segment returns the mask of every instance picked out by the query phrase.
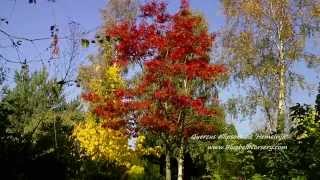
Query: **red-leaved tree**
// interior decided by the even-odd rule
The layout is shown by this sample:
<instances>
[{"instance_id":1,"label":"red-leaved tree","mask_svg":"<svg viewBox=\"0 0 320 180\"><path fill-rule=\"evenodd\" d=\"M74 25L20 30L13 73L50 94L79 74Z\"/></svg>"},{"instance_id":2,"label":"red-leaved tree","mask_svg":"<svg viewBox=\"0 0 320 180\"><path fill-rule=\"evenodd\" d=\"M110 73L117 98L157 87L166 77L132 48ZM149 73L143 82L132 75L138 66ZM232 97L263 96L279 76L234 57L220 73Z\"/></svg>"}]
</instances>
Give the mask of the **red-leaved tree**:
<instances>
[{"instance_id":1,"label":"red-leaved tree","mask_svg":"<svg viewBox=\"0 0 320 180\"><path fill-rule=\"evenodd\" d=\"M106 119L106 126L110 128L121 129L129 129L132 133L132 128L137 126L141 130L145 130L157 134L166 140L164 146L167 156L167 170L170 170L170 145L174 142L179 149L177 157L178 161L178 179L183 180L183 166L185 147L189 138L194 134L209 134L215 132L215 127L201 120L203 117L216 116L216 110L207 107L213 101L199 92L205 87L210 87L218 76L225 73L227 69L222 65L210 64L210 53L215 37L214 35L208 32L207 26L204 20L201 16L193 14L189 8L189 4L187 0L182 0L181 7L177 13L173 14L169 14L166 9L166 4L155 0L146 4L141 7L141 14L134 23L124 21L117 24L111 28L105 30L108 37L115 42L115 48L116 54L112 62L126 69L129 64L133 64L140 65L142 71L139 80L125 88L117 89L114 93L118 96L114 99L102 99L92 94L85 95L87 100L96 101L100 101L94 111L97 115ZM166 178L170 180L170 171L167 171ZM133 122L136 126L132 126Z\"/></svg>"}]
</instances>

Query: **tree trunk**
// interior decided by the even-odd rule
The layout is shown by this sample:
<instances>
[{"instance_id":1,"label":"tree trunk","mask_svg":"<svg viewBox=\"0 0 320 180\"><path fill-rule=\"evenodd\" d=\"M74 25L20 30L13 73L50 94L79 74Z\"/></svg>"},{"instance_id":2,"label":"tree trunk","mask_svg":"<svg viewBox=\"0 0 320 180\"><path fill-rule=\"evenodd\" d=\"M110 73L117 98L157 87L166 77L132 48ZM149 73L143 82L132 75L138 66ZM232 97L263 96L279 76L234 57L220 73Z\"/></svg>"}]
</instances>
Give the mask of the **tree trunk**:
<instances>
[{"instance_id":1,"label":"tree trunk","mask_svg":"<svg viewBox=\"0 0 320 180\"><path fill-rule=\"evenodd\" d=\"M166 172L165 179L167 180L171 180L171 164L170 160L171 160L169 152L166 152L165 165L165 174Z\"/></svg>"},{"instance_id":2,"label":"tree trunk","mask_svg":"<svg viewBox=\"0 0 320 180\"><path fill-rule=\"evenodd\" d=\"M279 36L279 79L279 85L278 104L278 112L276 122L274 128L274 130L276 130L279 132L283 132L284 127L285 115L285 104L286 98L285 100L286 92L286 70L284 52L284 45L281 36ZM280 25L280 29L279 33L281 33L281 29L282 27Z\"/></svg>"},{"instance_id":3,"label":"tree trunk","mask_svg":"<svg viewBox=\"0 0 320 180\"><path fill-rule=\"evenodd\" d=\"M278 106L278 114L276 127L277 131L282 132L283 132L284 128L285 114L285 96L286 92L285 77L285 69L284 65L281 65L280 70L279 77L279 89Z\"/></svg>"},{"instance_id":4,"label":"tree trunk","mask_svg":"<svg viewBox=\"0 0 320 180\"><path fill-rule=\"evenodd\" d=\"M178 160L177 158L178 164L178 180L183 180L184 170L184 146L182 142L178 156Z\"/></svg>"}]
</instances>

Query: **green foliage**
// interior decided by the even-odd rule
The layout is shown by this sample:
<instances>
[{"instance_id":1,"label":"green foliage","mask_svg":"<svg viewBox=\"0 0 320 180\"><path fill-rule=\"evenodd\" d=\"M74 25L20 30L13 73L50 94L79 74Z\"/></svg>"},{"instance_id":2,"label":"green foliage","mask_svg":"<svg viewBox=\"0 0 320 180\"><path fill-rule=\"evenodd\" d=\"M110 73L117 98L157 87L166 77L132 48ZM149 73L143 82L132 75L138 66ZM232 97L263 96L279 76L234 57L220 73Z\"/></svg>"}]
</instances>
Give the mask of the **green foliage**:
<instances>
[{"instance_id":1,"label":"green foliage","mask_svg":"<svg viewBox=\"0 0 320 180\"><path fill-rule=\"evenodd\" d=\"M32 136L35 141L42 134L41 130L42 126L44 128L55 121L55 112L56 110L64 108L66 102L63 102L62 89L55 81L47 81L48 74L44 70L33 74L30 77L27 69L22 69L20 73L16 73L15 79L16 83L16 88L5 90L5 96L1 103L10 113L8 116L8 120L10 124L6 131L9 133L18 133L24 136Z\"/></svg>"},{"instance_id":2,"label":"green foliage","mask_svg":"<svg viewBox=\"0 0 320 180\"><path fill-rule=\"evenodd\" d=\"M196 171L195 176L200 177L206 175L212 175L214 179L229 179L235 177L239 175L240 164L238 156L235 152L224 150L209 150L208 147L211 146L217 146L234 145L238 143L237 140L216 139L214 140L191 140L187 150L190 152L193 164L192 170ZM214 121L210 122L216 126L218 130L218 134L234 135L237 136L236 131L234 126L226 124L224 120Z\"/></svg>"},{"instance_id":3,"label":"green foliage","mask_svg":"<svg viewBox=\"0 0 320 180\"><path fill-rule=\"evenodd\" d=\"M278 140L274 140L254 139L252 142L257 145L287 146L287 150L272 150L268 151L254 150L252 154L254 158L253 161L247 161L244 155L240 156L244 163L250 165L254 165L254 170L251 174L256 173L263 175L263 179L318 179L320 176L320 168L319 164L320 160L320 125L317 118L318 118L317 113L318 102L317 99L315 107L308 105L302 105L298 104L290 108L290 119L292 125L290 131L290 139Z\"/></svg>"},{"instance_id":4,"label":"green foliage","mask_svg":"<svg viewBox=\"0 0 320 180\"><path fill-rule=\"evenodd\" d=\"M298 104L290 108L290 116L291 126L289 139L263 139L257 138L257 134L262 135L266 132L253 133L252 139L219 140L206 142L196 143L196 146L190 146L195 151L190 151L197 164L206 164L207 169L212 175L212 179L261 179L265 180L278 179L318 179L320 176L320 152L320 126L318 112L320 92L316 100L315 108L309 105L302 105ZM215 150L207 151L207 147L210 145L220 146L231 145L242 145L244 146L250 143L259 146L287 146L287 149L281 150L245 150L237 151Z\"/></svg>"},{"instance_id":5,"label":"green foliage","mask_svg":"<svg viewBox=\"0 0 320 180\"><path fill-rule=\"evenodd\" d=\"M81 44L83 48L88 48L90 43L90 41L86 39L81 39Z\"/></svg>"},{"instance_id":6,"label":"green foliage","mask_svg":"<svg viewBox=\"0 0 320 180\"><path fill-rule=\"evenodd\" d=\"M255 174L252 176L252 180L265 180L265 179L262 175L258 174Z\"/></svg>"},{"instance_id":7,"label":"green foliage","mask_svg":"<svg viewBox=\"0 0 320 180\"><path fill-rule=\"evenodd\" d=\"M73 179L78 180L90 180L111 179L122 179L126 176L125 171L126 173L126 168L121 166L119 166L111 162L98 160L93 160L92 161L90 157L82 157L80 163L81 165L79 169L80 169L78 173Z\"/></svg>"},{"instance_id":8,"label":"green foliage","mask_svg":"<svg viewBox=\"0 0 320 180\"><path fill-rule=\"evenodd\" d=\"M143 167L134 165L134 166L131 167L127 173L128 173L129 177L128 179L131 180L143 180L144 178L144 169Z\"/></svg>"},{"instance_id":9,"label":"green foliage","mask_svg":"<svg viewBox=\"0 0 320 180\"><path fill-rule=\"evenodd\" d=\"M295 168L303 172L302 176L304 175L310 178L320 177L320 130L320 124L317 118L316 113L317 115L315 108L311 108L309 105L301 106L299 104L291 108L292 113L291 115L291 119L293 123L293 127L291 129L291 133L294 139L293 147L294 147L292 154L292 160L300 160L296 165L295 163Z\"/></svg>"},{"instance_id":10,"label":"green foliage","mask_svg":"<svg viewBox=\"0 0 320 180\"><path fill-rule=\"evenodd\" d=\"M62 87L54 80L49 80L47 72L43 70L30 75L28 67L24 66L21 71L16 73L15 80L15 86L11 89L5 89L3 98L0 103L1 125L1 139L0 148L1 154L0 158L5 174L12 179L34 179L45 178L35 171L36 168L44 174L50 173L51 169L57 172L50 178L62 179L76 176L80 167L79 161L80 155L70 136L74 123L81 120L82 116L79 110L79 103L77 100L68 102L64 99Z\"/></svg>"}]
</instances>

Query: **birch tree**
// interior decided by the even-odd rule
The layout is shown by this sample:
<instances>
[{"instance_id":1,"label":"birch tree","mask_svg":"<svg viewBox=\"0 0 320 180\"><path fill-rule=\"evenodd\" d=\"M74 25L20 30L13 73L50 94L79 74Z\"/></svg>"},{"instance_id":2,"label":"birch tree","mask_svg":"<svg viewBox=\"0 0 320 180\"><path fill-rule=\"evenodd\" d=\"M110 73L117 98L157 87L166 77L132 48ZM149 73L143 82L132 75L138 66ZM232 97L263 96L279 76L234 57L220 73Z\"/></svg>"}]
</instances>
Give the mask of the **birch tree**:
<instances>
[{"instance_id":1,"label":"birch tree","mask_svg":"<svg viewBox=\"0 0 320 180\"><path fill-rule=\"evenodd\" d=\"M226 18L226 26L223 35L223 60L227 62L233 69L232 79L241 84L245 87L247 93L242 105L249 108L241 108L250 114L255 113L257 108L265 113L266 121L266 130L270 132L283 131L287 114L286 110L288 101L293 87L297 85L303 88L305 85L305 76L294 71L294 66L298 61L303 61L314 67L319 64L319 57L306 50L306 45L308 38L315 37L319 31L319 0L309 0L311 1L298 0L222 0L224 10Z\"/></svg>"}]
</instances>

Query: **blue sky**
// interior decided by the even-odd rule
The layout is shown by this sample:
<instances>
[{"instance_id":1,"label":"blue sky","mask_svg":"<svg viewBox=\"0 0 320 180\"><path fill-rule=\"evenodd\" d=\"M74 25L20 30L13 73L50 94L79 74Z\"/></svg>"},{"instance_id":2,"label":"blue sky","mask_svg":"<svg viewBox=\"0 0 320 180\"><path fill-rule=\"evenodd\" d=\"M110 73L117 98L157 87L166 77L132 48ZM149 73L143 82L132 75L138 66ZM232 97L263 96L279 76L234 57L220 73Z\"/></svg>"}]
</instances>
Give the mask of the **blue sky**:
<instances>
[{"instance_id":1,"label":"blue sky","mask_svg":"<svg viewBox=\"0 0 320 180\"><path fill-rule=\"evenodd\" d=\"M1 23L0 28L5 30L13 35L34 38L50 37L50 33L49 29L51 25L57 25L59 29L59 36L68 35L69 23L73 21L78 23L80 31L90 31L91 33L87 34L84 38L92 38L97 27L102 24L100 10L106 5L106 0L58 0L54 3L43 0L38 0L36 4L29 4L27 0L12 0L1 0L0 9L0 18L5 18L9 21L8 25ZM20 52L20 59L35 60L43 59L52 76L57 77L65 72L65 59L63 58L48 61L49 57L49 50L47 49L50 45L50 40L38 41L34 44L23 42ZM223 14L219 0L191 0L190 3L192 8L197 11L203 13L210 25L210 31L214 32L218 32L224 24L224 19ZM297 102L308 103L313 103L315 92L309 97L306 91L296 90L293 93L293 105ZM87 62L86 59L87 55L94 53L96 50L94 47L87 49L82 49L77 59L74 63L74 70L72 73L75 78L76 75L76 67ZM316 84L319 80L315 73L306 69L304 63L300 63L295 66L296 71L306 75L308 81ZM239 135L244 136L248 135L252 131L251 122L250 120L239 121L234 121L238 130ZM231 87L220 92L222 101L224 101L229 97L239 94L237 87ZM17 53L11 48L0 48L0 54L4 55L9 59L18 61ZM180 5L179 0L169 0L169 7L170 11L176 10ZM0 46L11 45L5 36L0 35ZM40 69L42 65L39 60L30 64L32 70ZM80 90L74 87L68 89L66 93L74 95L79 94ZM20 67L20 65L8 63L8 67L10 67L9 72L12 72ZM61 51L66 50L68 41L64 40L60 44ZM308 49L312 50L314 47L312 46ZM12 74L8 78L12 80Z\"/></svg>"}]
</instances>

